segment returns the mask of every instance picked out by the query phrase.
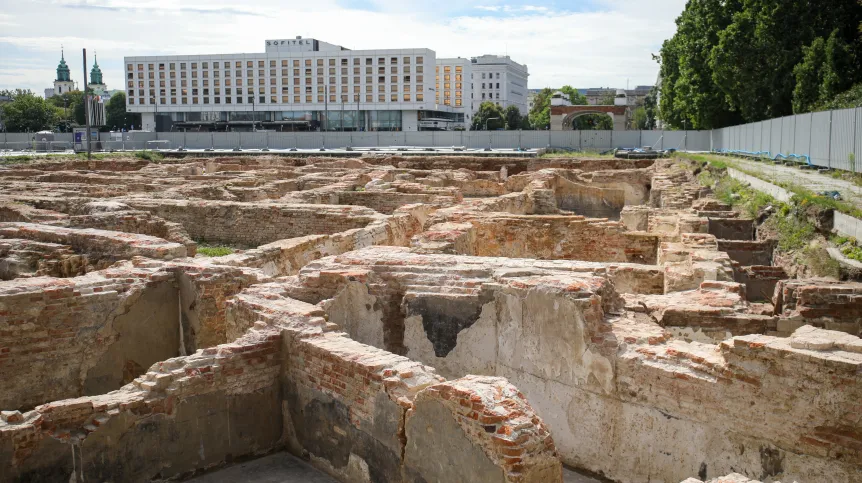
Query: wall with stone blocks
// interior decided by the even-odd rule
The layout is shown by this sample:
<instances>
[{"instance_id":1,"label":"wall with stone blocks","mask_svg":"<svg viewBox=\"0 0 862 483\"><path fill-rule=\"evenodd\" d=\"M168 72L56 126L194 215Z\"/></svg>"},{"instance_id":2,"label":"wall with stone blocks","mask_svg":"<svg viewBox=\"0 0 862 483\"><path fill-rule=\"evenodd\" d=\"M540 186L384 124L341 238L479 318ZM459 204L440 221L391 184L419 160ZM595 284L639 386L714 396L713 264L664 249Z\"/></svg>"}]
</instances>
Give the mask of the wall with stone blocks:
<instances>
[{"instance_id":1,"label":"wall with stone blocks","mask_svg":"<svg viewBox=\"0 0 862 483\"><path fill-rule=\"evenodd\" d=\"M330 320L345 319L334 312L351 306L354 325L387 323L374 303L387 297L383 283L403 293L404 339L407 357L435 367L446 377L480 374L505 377L519 388L548 426L563 461L625 483L649 480L678 481L695 475L722 475L734 471L772 481L853 481L862 478L862 432L857 417L862 390L862 342L854 336L804 327L788 338L751 335L734 337L717 345L676 340L645 314L623 311L612 283L599 272L546 273L539 267L495 268L495 259L410 255L390 249L376 248L315 262L290 283L289 294L337 298L328 308ZM358 283L362 288L349 304L338 302L339 291ZM363 313L354 307L359 303L372 307ZM704 291L704 301L717 296ZM480 267L496 275L483 274Z\"/></svg>"},{"instance_id":2,"label":"wall with stone blocks","mask_svg":"<svg viewBox=\"0 0 862 483\"><path fill-rule=\"evenodd\" d=\"M546 215L541 217L500 214L490 214L483 216L455 214L444 218L445 215L433 216L434 221L444 219L448 222L432 225L414 241L414 245L428 252L441 251L446 253L493 257L581 260L586 261L655 264L658 250L658 237L654 235L629 233L621 223L599 219L588 219L581 216ZM441 245L441 241L452 242Z\"/></svg>"},{"instance_id":3,"label":"wall with stone blocks","mask_svg":"<svg viewBox=\"0 0 862 483\"><path fill-rule=\"evenodd\" d=\"M830 282L826 280L782 280L777 282L773 300L776 315L780 316L778 331L785 334L792 332L801 326L807 325L844 332L862 337L862 283Z\"/></svg>"},{"instance_id":4,"label":"wall with stone blocks","mask_svg":"<svg viewBox=\"0 0 862 483\"><path fill-rule=\"evenodd\" d=\"M54 400L102 393L119 388L139 375L154 362L179 355L179 320L176 290L172 287L173 275L162 270L134 268L127 263L123 266L72 278L61 279L42 277L0 282L0 377L3 381L3 389L0 393L0 409L26 409Z\"/></svg>"},{"instance_id":5,"label":"wall with stone blocks","mask_svg":"<svg viewBox=\"0 0 862 483\"><path fill-rule=\"evenodd\" d=\"M181 224L195 240L254 247L279 240L316 234L330 234L363 227L376 220L383 219L383 215L367 208L347 206L282 204L276 203L252 203L216 201L155 200L147 199L126 199L122 201L137 209L150 212L166 220Z\"/></svg>"},{"instance_id":6,"label":"wall with stone blocks","mask_svg":"<svg viewBox=\"0 0 862 483\"><path fill-rule=\"evenodd\" d=\"M197 244L191 239L183 226L178 223L172 223L146 212L139 212L129 211L127 212L112 212L73 216L69 217L69 226L75 228L92 228L153 236L184 245L188 256L193 257L196 252Z\"/></svg>"},{"instance_id":7,"label":"wall with stone blocks","mask_svg":"<svg viewBox=\"0 0 862 483\"><path fill-rule=\"evenodd\" d=\"M22 238L45 242L68 245L79 253L92 254L97 258L102 258L116 260L128 259L135 256L142 256L150 258L168 260L185 257L187 255L185 246L151 236L96 229L79 229L29 223L1 223L0 228L0 236L7 238Z\"/></svg>"}]
</instances>

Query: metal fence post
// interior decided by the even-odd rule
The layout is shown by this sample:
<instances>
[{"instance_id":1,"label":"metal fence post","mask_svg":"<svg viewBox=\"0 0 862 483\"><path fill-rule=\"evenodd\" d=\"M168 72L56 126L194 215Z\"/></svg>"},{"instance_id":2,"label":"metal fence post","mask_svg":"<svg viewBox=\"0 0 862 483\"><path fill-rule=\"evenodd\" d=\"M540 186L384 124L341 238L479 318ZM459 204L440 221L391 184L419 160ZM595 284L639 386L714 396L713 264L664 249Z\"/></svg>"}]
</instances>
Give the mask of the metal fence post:
<instances>
[{"instance_id":1,"label":"metal fence post","mask_svg":"<svg viewBox=\"0 0 862 483\"><path fill-rule=\"evenodd\" d=\"M808 154L809 162L813 164L811 161L812 144L813 128L813 113L809 113L810 122L809 123L809 145Z\"/></svg>"},{"instance_id":2,"label":"metal fence post","mask_svg":"<svg viewBox=\"0 0 862 483\"><path fill-rule=\"evenodd\" d=\"M827 167L831 170L831 144L832 124L833 112L835 111L830 110L829 113L830 114L829 127L827 143L828 148L827 151Z\"/></svg>"},{"instance_id":3,"label":"metal fence post","mask_svg":"<svg viewBox=\"0 0 862 483\"><path fill-rule=\"evenodd\" d=\"M856 170L856 161L857 141L857 137L856 133L858 126L857 120L861 112L862 114L862 108L858 108L854 110L853 120L854 120L853 126L853 130L851 131L851 135L853 139L853 153L852 157L853 163L852 170L855 174Z\"/></svg>"}]
</instances>

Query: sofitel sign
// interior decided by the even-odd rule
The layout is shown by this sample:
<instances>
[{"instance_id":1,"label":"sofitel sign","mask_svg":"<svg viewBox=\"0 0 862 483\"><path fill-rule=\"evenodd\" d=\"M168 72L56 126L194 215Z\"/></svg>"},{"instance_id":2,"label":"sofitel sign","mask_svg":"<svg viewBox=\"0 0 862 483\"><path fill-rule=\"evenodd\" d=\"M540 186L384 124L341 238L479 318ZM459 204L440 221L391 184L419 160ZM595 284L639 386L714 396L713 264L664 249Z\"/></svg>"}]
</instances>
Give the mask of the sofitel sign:
<instances>
[{"instance_id":1,"label":"sofitel sign","mask_svg":"<svg viewBox=\"0 0 862 483\"><path fill-rule=\"evenodd\" d=\"M293 40L267 40L266 43L267 46L292 45L312 45L312 39L301 39L297 40L295 39Z\"/></svg>"}]
</instances>

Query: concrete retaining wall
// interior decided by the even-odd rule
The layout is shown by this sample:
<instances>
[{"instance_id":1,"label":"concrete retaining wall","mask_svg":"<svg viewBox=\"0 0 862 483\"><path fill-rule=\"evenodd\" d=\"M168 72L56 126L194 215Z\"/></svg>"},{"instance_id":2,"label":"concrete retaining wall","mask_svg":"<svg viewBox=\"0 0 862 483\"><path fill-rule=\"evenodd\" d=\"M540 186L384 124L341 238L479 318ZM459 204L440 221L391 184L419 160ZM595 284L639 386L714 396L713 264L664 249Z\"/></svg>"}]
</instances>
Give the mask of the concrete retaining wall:
<instances>
[{"instance_id":1,"label":"concrete retaining wall","mask_svg":"<svg viewBox=\"0 0 862 483\"><path fill-rule=\"evenodd\" d=\"M747 183L753 188L770 195L774 198L785 203L790 201L792 194L788 191L771 183L761 180L760 179L746 174L732 168L728 168L727 171L729 176L737 180Z\"/></svg>"}]
</instances>

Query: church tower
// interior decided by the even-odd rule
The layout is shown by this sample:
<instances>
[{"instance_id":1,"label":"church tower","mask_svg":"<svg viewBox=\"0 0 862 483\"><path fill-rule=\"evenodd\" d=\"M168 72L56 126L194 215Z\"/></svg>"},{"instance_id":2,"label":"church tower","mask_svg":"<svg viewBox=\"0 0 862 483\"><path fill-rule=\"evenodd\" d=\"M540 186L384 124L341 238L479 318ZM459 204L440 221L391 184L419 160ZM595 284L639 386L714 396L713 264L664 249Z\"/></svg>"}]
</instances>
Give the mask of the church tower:
<instances>
[{"instance_id":1,"label":"church tower","mask_svg":"<svg viewBox=\"0 0 862 483\"><path fill-rule=\"evenodd\" d=\"M57 76L54 82L54 95L62 95L74 90L74 84L71 79L70 70L65 61L63 51L61 48L61 60L57 68Z\"/></svg>"},{"instance_id":2,"label":"church tower","mask_svg":"<svg viewBox=\"0 0 862 483\"><path fill-rule=\"evenodd\" d=\"M97 57L94 53L94 64L90 72L88 87L91 92L96 95L103 95L107 92L107 87L104 83L102 73L98 64Z\"/></svg>"}]
</instances>

